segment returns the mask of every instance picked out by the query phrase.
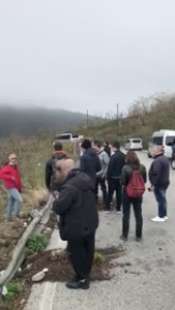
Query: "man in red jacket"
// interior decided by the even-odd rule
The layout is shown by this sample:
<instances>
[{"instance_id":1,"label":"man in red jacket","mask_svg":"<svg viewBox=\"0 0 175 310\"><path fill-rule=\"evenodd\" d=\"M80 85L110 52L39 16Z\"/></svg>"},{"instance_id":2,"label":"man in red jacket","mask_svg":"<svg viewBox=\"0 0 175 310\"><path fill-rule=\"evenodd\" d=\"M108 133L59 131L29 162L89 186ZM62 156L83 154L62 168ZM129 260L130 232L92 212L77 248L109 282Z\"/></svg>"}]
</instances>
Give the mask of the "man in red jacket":
<instances>
[{"instance_id":1,"label":"man in red jacket","mask_svg":"<svg viewBox=\"0 0 175 310\"><path fill-rule=\"evenodd\" d=\"M21 194L22 186L20 173L18 167L17 158L15 154L10 154L8 158L8 162L5 166L0 169L0 180L2 180L6 189L8 193L8 201L6 211L6 218L7 220L11 220L12 216L17 217L19 217L22 203L22 198Z\"/></svg>"}]
</instances>

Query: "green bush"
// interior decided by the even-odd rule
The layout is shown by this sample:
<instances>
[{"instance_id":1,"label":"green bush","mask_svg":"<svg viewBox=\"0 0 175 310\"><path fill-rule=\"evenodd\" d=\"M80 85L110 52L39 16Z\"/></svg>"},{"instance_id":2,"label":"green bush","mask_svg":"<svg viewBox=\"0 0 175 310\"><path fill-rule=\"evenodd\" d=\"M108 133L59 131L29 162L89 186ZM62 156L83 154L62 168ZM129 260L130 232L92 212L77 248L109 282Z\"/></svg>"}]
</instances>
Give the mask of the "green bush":
<instances>
[{"instance_id":1,"label":"green bush","mask_svg":"<svg viewBox=\"0 0 175 310\"><path fill-rule=\"evenodd\" d=\"M27 249L28 249L30 254L40 252L44 250L47 246L48 244L48 240L47 236L43 235L39 235L33 234L29 239L26 245Z\"/></svg>"},{"instance_id":2,"label":"green bush","mask_svg":"<svg viewBox=\"0 0 175 310\"><path fill-rule=\"evenodd\" d=\"M5 299L8 301L9 300L15 299L14 298L22 292L23 288L23 283L21 283L16 281L12 281L8 283L6 287L7 287L7 292L8 290L6 297L5 295Z\"/></svg>"}]
</instances>

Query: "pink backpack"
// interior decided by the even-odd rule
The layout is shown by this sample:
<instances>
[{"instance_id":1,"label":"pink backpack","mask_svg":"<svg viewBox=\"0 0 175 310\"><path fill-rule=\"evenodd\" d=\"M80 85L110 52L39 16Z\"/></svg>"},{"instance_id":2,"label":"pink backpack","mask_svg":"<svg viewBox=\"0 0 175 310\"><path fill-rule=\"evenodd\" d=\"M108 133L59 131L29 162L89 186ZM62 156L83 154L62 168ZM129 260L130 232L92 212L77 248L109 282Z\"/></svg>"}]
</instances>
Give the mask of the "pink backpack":
<instances>
[{"instance_id":1,"label":"pink backpack","mask_svg":"<svg viewBox=\"0 0 175 310\"><path fill-rule=\"evenodd\" d=\"M129 198L141 198L143 195L145 191L145 185L143 177L140 172L139 170L133 170L131 178L126 188L126 191Z\"/></svg>"}]
</instances>

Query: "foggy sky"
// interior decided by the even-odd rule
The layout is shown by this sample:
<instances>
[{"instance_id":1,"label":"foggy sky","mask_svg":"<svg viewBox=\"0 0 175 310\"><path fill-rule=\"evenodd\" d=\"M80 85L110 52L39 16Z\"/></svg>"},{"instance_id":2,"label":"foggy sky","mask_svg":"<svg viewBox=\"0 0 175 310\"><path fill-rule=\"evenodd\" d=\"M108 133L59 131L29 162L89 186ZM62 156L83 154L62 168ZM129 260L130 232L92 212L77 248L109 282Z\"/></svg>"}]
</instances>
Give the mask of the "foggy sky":
<instances>
[{"instance_id":1,"label":"foggy sky","mask_svg":"<svg viewBox=\"0 0 175 310\"><path fill-rule=\"evenodd\" d=\"M90 113L100 114L116 110L116 104L120 102L120 110L126 111L128 105L140 96L147 96L159 92L174 92L175 88L175 4L173 0L117 0L11 0L5 0L0 2L0 103L7 102L22 105L32 104L55 107L84 112L88 108Z\"/></svg>"}]
</instances>

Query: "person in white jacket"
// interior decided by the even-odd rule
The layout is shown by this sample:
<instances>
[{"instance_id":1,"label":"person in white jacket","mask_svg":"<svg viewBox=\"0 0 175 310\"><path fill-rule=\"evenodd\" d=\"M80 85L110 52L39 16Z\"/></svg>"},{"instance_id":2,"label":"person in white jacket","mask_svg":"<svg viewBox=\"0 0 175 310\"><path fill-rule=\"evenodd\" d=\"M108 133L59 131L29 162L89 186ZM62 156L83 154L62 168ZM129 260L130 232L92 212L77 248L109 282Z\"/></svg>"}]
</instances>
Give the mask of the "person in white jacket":
<instances>
[{"instance_id":1,"label":"person in white jacket","mask_svg":"<svg viewBox=\"0 0 175 310\"><path fill-rule=\"evenodd\" d=\"M107 153L104 149L103 144L99 141L94 140L93 147L96 151L99 157L101 165L101 170L98 172L97 173L96 185L95 189L96 195L96 199L98 202L98 191L100 185L102 191L103 197L104 208L106 208L107 202L107 194L106 179L108 167L110 159L108 154Z\"/></svg>"}]
</instances>

